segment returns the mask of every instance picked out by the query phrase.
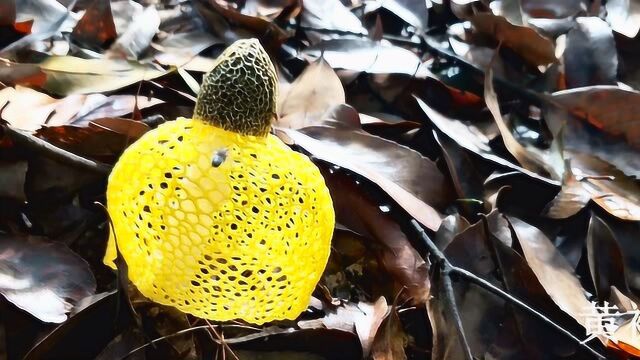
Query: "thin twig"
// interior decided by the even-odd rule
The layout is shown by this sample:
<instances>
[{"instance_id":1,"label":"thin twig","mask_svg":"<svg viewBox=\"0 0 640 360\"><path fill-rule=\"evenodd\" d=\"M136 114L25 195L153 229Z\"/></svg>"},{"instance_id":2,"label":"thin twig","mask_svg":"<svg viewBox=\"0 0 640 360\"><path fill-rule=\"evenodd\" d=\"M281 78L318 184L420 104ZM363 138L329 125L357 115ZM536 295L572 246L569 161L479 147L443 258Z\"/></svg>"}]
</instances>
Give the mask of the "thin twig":
<instances>
[{"instance_id":1,"label":"thin twig","mask_svg":"<svg viewBox=\"0 0 640 360\"><path fill-rule=\"evenodd\" d=\"M432 256L435 258L436 262L441 262L443 271L449 273L453 273L512 304L562 333L574 342L580 347L589 352L596 357L600 359L606 359L606 357L588 345L584 343L570 332L566 330L543 314L512 295L499 288L487 281L464 269L452 265L439 249L435 245L418 222L412 218L411 223Z\"/></svg>"},{"instance_id":2,"label":"thin twig","mask_svg":"<svg viewBox=\"0 0 640 360\"><path fill-rule=\"evenodd\" d=\"M453 318L460 344L462 347L464 352L465 360L473 360L473 356L469 347L459 311L456 302L452 282L449 271L441 271L440 274L443 288L445 292L445 296L444 300L445 304L449 309L449 311Z\"/></svg>"},{"instance_id":3,"label":"thin twig","mask_svg":"<svg viewBox=\"0 0 640 360\"><path fill-rule=\"evenodd\" d=\"M15 143L43 156L52 160L59 161L67 165L83 170L90 171L97 174L104 175L110 174L111 166L90 160L67 151L56 146L31 134L14 129L10 126L0 126L1 131L11 139Z\"/></svg>"}]
</instances>

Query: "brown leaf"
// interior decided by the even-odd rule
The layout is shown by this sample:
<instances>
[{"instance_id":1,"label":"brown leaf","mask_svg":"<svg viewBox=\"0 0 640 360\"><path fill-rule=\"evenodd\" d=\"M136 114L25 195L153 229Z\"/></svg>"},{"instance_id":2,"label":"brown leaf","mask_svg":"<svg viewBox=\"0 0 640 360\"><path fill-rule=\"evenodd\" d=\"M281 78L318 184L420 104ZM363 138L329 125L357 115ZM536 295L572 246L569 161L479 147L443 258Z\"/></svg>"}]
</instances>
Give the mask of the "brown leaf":
<instances>
[{"instance_id":1,"label":"brown leaf","mask_svg":"<svg viewBox=\"0 0 640 360\"><path fill-rule=\"evenodd\" d=\"M576 179L570 169L566 169L561 190L556 196L548 205L545 211L546 215L554 219L563 219L574 215L584 208L591 198L590 194L584 189L582 184Z\"/></svg>"},{"instance_id":2,"label":"brown leaf","mask_svg":"<svg viewBox=\"0 0 640 360\"><path fill-rule=\"evenodd\" d=\"M148 130L148 126L138 121L116 118L103 118L91 122L88 127L83 127L68 125L48 127L43 127L36 132L36 136L40 137L57 146L78 155L91 158L112 164L118 157L124 149L134 142Z\"/></svg>"},{"instance_id":3,"label":"brown leaf","mask_svg":"<svg viewBox=\"0 0 640 360\"><path fill-rule=\"evenodd\" d=\"M585 326L585 319L583 315L592 305L587 299L586 294L568 261L563 257L547 237L538 229L517 218L509 217L508 219L517 240L521 247L528 264L547 293L560 308L572 317L580 324Z\"/></svg>"},{"instance_id":4,"label":"brown leaf","mask_svg":"<svg viewBox=\"0 0 640 360\"><path fill-rule=\"evenodd\" d=\"M626 90L616 86L603 86L586 87L561 91L553 93L549 100L565 108L578 117L586 120L599 129L611 135L625 138L630 145L640 150L640 123L636 116L640 111L640 92L636 91Z\"/></svg>"},{"instance_id":5,"label":"brown leaf","mask_svg":"<svg viewBox=\"0 0 640 360\"><path fill-rule=\"evenodd\" d=\"M397 309L394 305L390 310L388 315L380 326L375 336L372 348L371 357L375 360L406 360L407 358L404 349L407 342L407 336L404 331L402 324L398 316Z\"/></svg>"},{"instance_id":6,"label":"brown leaf","mask_svg":"<svg viewBox=\"0 0 640 360\"><path fill-rule=\"evenodd\" d=\"M447 216L442 222L440 226L435 235L434 244L441 250L445 249L454 239L457 235L467 229L470 225L468 221L463 217L458 214Z\"/></svg>"},{"instance_id":7,"label":"brown leaf","mask_svg":"<svg viewBox=\"0 0 640 360\"><path fill-rule=\"evenodd\" d=\"M71 38L82 43L98 48L115 39L117 35L109 0L94 0L86 10L82 18L79 20L71 34Z\"/></svg>"},{"instance_id":8,"label":"brown leaf","mask_svg":"<svg viewBox=\"0 0 640 360\"><path fill-rule=\"evenodd\" d=\"M0 293L10 302L44 322L60 323L68 319L66 314L70 311L74 303L85 297L94 293L96 286L95 280L86 262L61 243L48 243L39 238L3 235L0 239L0 269L3 269L3 278L0 284Z\"/></svg>"},{"instance_id":9,"label":"brown leaf","mask_svg":"<svg viewBox=\"0 0 640 360\"><path fill-rule=\"evenodd\" d=\"M478 32L492 36L497 41L508 47L520 55L529 63L535 65L545 65L556 61L554 45L549 39L543 37L530 28L512 24L503 17L485 13L480 13L471 17L470 20L474 27Z\"/></svg>"},{"instance_id":10,"label":"brown leaf","mask_svg":"<svg viewBox=\"0 0 640 360\"><path fill-rule=\"evenodd\" d=\"M288 34L275 24L259 17L250 16L242 14L232 7L226 1L220 0L206 0L207 3L209 5L217 12L223 16L231 23L236 24L252 32L256 36L260 38L267 36L269 36L269 42L273 41L273 43L278 45L288 37ZM198 0L204 2L205 0Z\"/></svg>"},{"instance_id":11,"label":"brown leaf","mask_svg":"<svg viewBox=\"0 0 640 360\"><path fill-rule=\"evenodd\" d=\"M312 125L316 125L321 120L321 116L332 106L346 103L344 90L338 77L330 66L321 58L310 64L296 80L292 84L285 97L279 100L279 118L276 122L277 126L297 129Z\"/></svg>"},{"instance_id":12,"label":"brown leaf","mask_svg":"<svg viewBox=\"0 0 640 360\"><path fill-rule=\"evenodd\" d=\"M435 231L440 225L440 215L430 205L440 208L448 205L452 198L450 185L434 163L413 150L393 142L359 131L339 129L326 126L313 126L298 131L291 129L279 129L278 134L285 142L294 143L304 148L317 158L348 169L368 179L378 185L415 218L429 228Z\"/></svg>"},{"instance_id":13,"label":"brown leaf","mask_svg":"<svg viewBox=\"0 0 640 360\"><path fill-rule=\"evenodd\" d=\"M0 3L0 26L13 26L16 20L16 4L15 0L8 0Z\"/></svg>"},{"instance_id":14,"label":"brown leaf","mask_svg":"<svg viewBox=\"0 0 640 360\"><path fill-rule=\"evenodd\" d=\"M411 244L405 233L389 214L384 213L374 201L348 177L340 172L333 172L323 169L323 174L330 191L336 211L337 222L356 232L374 240L378 246L377 252L380 263L396 280L402 286L406 288L406 292L414 304L423 304L429 297L428 265Z\"/></svg>"},{"instance_id":15,"label":"brown leaf","mask_svg":"<svg viewBox=\"0 0 640 360\"><path fill-rule=\"evenodd\" d=\"M573 352L575 345L567 343L565 339L560 338L545 325L514 307L508 306L505 301L463 281L455 281L453 285L462 322L469 345L474 355L490 353L499 359L500 354L513 354L514 358L545 359L545 354L566 355ZM449 245L444 249L444 253L453 265L463 268L501 288L547 315L566 329L575 330L580 326L556 306L545 292L535 274L524 259L500 239L502 232L509 232L504 221L491 220L492 216L502 217L495 212L487 220L487 226L481 221L472 225L457 235ZM461 348L456 339L451 314L445 314L450 320L439 325L434 323L434 341L437 333L438 344L434 343L434 356L448 355L449 351L460 352ZM433 289L434 297L442 303L444 294ZM444 309L442 304L433 303L433 307Z\"/></svg>"}]
</instances>

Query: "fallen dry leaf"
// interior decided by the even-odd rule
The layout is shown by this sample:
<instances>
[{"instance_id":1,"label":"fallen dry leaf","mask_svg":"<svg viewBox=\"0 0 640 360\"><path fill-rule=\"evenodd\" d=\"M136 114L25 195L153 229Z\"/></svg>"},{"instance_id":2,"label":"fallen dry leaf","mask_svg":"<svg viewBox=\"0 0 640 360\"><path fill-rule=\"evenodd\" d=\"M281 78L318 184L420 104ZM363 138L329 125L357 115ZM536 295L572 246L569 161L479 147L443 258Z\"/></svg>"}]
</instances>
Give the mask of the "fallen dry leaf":
<instances>
[{"instance_id":1,"label":"fallen dry leaf","mask_svg":"<svg viewBox=\"0 0 640 360\"><path fill-rule=\"evenodd\" d=\"M398 224L387 214L350 178L343 173L322 169L334 203L337 222L357 233L374 240L378 246L374 250L378 256L378 261L405 290L401 295L408 295L412 303L419 304L426 302L429 296L428 265L412 245L409 239Z\"/></svg>"},{"instance_id":2,"label":"fallen dry leaf","mask_svg":"<svg viewBox=\"0 0 640 360\"><path fill-rule=\"evenodd\" d=\"M302 329L313 329L322 326L328 329L335 329L350 332L355 332L359 337L362 347L364 357L370 353L373 342L377 332L384 319L387 317L389 310L385 297L380 297L373 303L360 302L356 304L352 303L347 303L339 307L334 311L328 312L324 318L313 320L298 321L298 326Z\"/></svg>"},{"instance_id":3,"label":"fallen dry leaf","mask_svg":"<svg viewBox=\"0 0 640 360\"><path fill-rule=\"evenodd\" d=\"M560 308L585 327L586 320L583 314L593 305L588 301L586 293L568 262L545 235L538 229L514 217L508 217L507 219L524 254L526 260L547 293Z\"/></svg>"},{"instance_id":4,"label":"fallen dry leaf","mask_svg":"<svg viewBox=\"0 0 640 360\"><path fill-rule=\"evenodd\" d=\"M580 210L591 200L614 216L627 220L640 220L639 192L640 188L636 181L626 175L610 164L594 156L581 153L570 152L568 156L571 160L571 171L566 173L562 189L548 206L547 214L553 218L565 218L574 215Z\"/></svg>"},{"instance_id":5,"label":"fallen dry leaf","mask_svg":"<svg viewBox=\"0 0 640 360\"><path fill-rule=\"evenodd\" d=\"M480 13L471 17L470 20L476 30L480 33L490 35L505 46L510 48L523 57L528 62L534 65L545 65L556 61L554 45L549 39L545 38L537 33L532 29L527 27L515 25L506 20L504 17L486 13Z\"/></svg>"},{"instance_id":6,"label":"fallen dry leaf","mask_svg":"<svg viewBox=\"0 0 640 360\"><path fill-rule=\"evenodd\" d=\"M587 121L596 127L609 134L625 138L629 144L640 149L640 125L636 117L640 103L640 92L625 89L615 86L592 86L566 90L553 93L549 100L567 109L574 115Z\"/></svg>"},{"instance_id":7,"label":"fallen dry leaf","mask_svg":"<svg viewBox=\"0 0 640 360\"><path fill-rule=\"evenodd\" d=\"M552 167L547 165L541 157L534 153L528 150L517 141L503 119L495 90L494 91L493 78L492 61L485 73L484 86L484 93L486 105L491 113L500 132L503 141L506 147L509 151L518 161L523 167L542 176L549 176L555 179L559 179L559 174L556 174ZM499 50L499 46L494 56L496 58Z\"/></svg>"},{"instance_id":8,"label":"fallen dry leaf","mask_svg":"<svg viewBox=\"0 0 640 360\"><path fill-rule=\"evenodd\" d=\"M12 236L4 234L0 241L0 268L2 272L0 279L0 293L10 302L44 322L61 323L67 319L67 313L71 311L74 303L94 293L96 285L94 277L85 261L62 244L58 243L48 243L41 239L34 237Z\"/></svg>"},{"instance_id":9,"label":"fallen dry leaf","mask_svg":"<svg viewBox=\"0 0 640 360\"><path fill-rule=\"evenodd\" d=\"M323 57L332 68L337 69L341 69L378 74L387 74L394 73L405 74L413 76L417 73L421 65L420 59L412 52L401 47L395 46L382 42L378 42L367 39L331 39L307 48L304 53L314 59Z\"/></svg>"},{"instance_id":10,"label":"fallen dry leaf","mask_svg":"<svg viewBox=\"0 0 640 360\"><path fill-rule=\"evenodd\" d=\"M347 131L326 126L305 127L304 133L291 129L279 129L278 133L285 142L299 145L316 157L348 169L364 177L377 184L405 209L409 213L430 229L435 230L440 226L440 214L428 204L439 205L452 193L441 191L448 188L444 184L444 178L434 163L410 149L390 141L367 134L363 132ZM419 178L409 177L404 173L397 170L401 164L407 164L407 170L420 171L426 174ZM412 162L418 162L423 166L408 166ZM380 151L386 151L388 155L381 158ZM424 182L424 178L430 178L430 182ZM397 162L402 158L402 163Z\"/></svg>"},{"instance_id":11,"label":"fallen dry leaf","mask_svg":"<svg viewBox=\"0 0 640 360\"><path fill-rule=\"evenodd\" d=\"M304 71L290 86L285 96L279 100L278 113L279 111L279 117L275 124L279 127L284 127L297 129L312 125L316 125L324 113L333 106L345 103L345 94L340 80L331 67L321 58L308 66Z\"/></svg>"},{"instance_id":12,"label":"fallen dry leaf","mask_svg":"<svg viewBox=\"0 0 640 360\"><path fill-rule=\"evenodd\" d=\"M99 48L109 42L113 41L117 36L116 29L111 9L111 1L107 0L97 0L92 2L74 28L71 36L74 40L93 47Z\"/></svg>"},{"instance_id":13,"label":"fallen dry leaf","mask_svg":"<svg viewBox=\"0 0 640 360\"><path fill-rule=\"evenodd\" d=\"M394 306L389 310L389 314L384 320L376 333L372 347L371 356L373 360L406 360L407 358L404 349L407 342L407 336L404 331L397 312L397 308Z\"/></svg>"}]
</instances>

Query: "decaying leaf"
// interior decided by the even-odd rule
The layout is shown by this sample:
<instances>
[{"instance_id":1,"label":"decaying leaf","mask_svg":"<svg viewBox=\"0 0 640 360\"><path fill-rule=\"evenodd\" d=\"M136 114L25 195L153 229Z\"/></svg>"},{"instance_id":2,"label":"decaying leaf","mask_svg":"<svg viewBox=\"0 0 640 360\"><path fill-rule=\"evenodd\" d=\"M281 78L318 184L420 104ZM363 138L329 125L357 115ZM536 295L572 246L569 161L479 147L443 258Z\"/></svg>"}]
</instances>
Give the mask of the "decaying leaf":
<instances>
[{"instance_id":1,"label":"decaying leaf","mask_svg":"<svg viewBox=\"0 0 640 360\"><path fill-rule=\"evenodd\" d=\"M548 39L543 37L530 28L512 24L503 17L485 13L473 15L470 19L476 30L481 33L490 35L505 46L510 48L520 55L531 64L538 65L545 65L550 63L556 61L553 43Z\"/></svg>"}]
</instances>

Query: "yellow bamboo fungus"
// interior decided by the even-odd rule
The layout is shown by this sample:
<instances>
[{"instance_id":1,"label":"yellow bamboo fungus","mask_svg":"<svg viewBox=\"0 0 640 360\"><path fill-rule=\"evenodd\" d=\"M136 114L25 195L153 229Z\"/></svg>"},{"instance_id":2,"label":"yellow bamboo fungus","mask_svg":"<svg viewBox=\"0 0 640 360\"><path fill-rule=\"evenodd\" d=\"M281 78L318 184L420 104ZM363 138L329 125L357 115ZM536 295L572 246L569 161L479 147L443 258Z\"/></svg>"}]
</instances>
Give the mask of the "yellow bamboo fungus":
<instances>
[{"instance_id":1,"label":"yellow bamboo fungus","mask_svg":"<svg viewBox=\"0 0 640 360\"><path fill-rule=\"evenodd\" d=\"M117 238L118 248L127 264L129 278L145 296L158 303L169 305L199 317L219 321L238 319L257 324L280 319L294 319L307 307L311 294L327 263L335 217L329 192L317 167L305 156L291 150L276 137L267 133L275 107L275 72L269 58L256 40L242 40L233 44L221 55L217 65L205 78L193 119L180 118L166 123L147 133L127 149L119 159L110 176L107 191L107 204ZM115 268L113 261L116 256L115 237L111 234L104 263ZM226 77L223 91L213 77L220 79L220 69L234 68L234 75ZM240 122L238 116L255 116ZM237 57L250 60L238 64ZM223 106L212 105L219 101L227 102Z\"/></svg>"}]
</instances>

